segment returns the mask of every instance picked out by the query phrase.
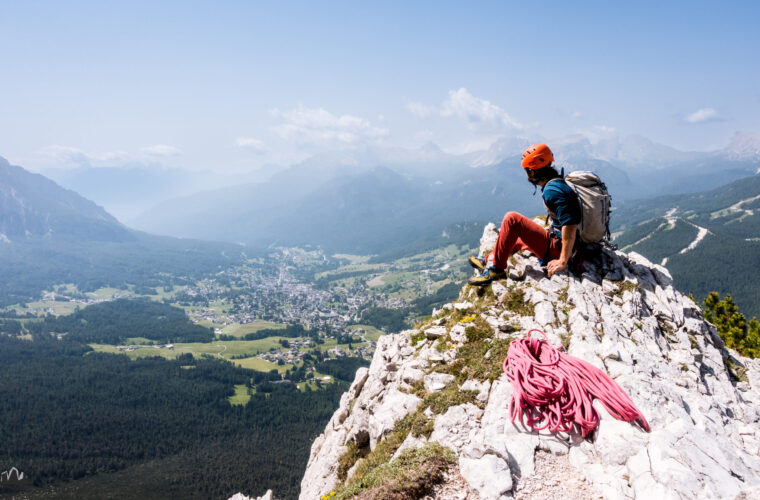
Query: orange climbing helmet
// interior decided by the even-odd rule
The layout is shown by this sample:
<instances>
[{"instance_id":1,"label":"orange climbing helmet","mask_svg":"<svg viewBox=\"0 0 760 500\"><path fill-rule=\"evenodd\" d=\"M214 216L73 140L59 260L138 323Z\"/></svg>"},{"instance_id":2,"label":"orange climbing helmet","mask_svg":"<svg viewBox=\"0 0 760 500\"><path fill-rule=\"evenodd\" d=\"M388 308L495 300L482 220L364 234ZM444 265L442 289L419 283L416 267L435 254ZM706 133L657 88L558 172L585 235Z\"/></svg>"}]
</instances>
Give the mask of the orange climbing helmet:
<instances>
[{"instance_id":1,"label":"orange climbing helmet","mask_svg":"<svg viewBox=\"0 0 760 500\"><path fill-rule=\"evenodd\" d=\"M528 169L534 170L539 169L551 164L554 160L553 154L549 147L545 144L534 144L529 147L523 152L521 166Z\"/></svg>"}]
</instances>

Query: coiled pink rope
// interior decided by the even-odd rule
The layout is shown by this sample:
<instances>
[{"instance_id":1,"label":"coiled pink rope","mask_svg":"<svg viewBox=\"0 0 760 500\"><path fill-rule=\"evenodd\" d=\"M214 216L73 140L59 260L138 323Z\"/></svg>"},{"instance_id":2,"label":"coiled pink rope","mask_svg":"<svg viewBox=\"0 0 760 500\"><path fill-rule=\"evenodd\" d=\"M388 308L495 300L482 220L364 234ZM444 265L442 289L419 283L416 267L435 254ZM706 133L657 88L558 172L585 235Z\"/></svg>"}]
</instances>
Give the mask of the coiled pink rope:
<instances>
[{"instance_id":1,"label":"coiled pink rope","mask_svg":"<svg viewBox=\"0 0 760 500\"><path fill-rule=\"evenodd\" d=\"M620 420L637 423L649 433L650 427L644 416L635 406L631 399L616 382L603 372L589 363L561 352L545 340L529 336L535 331L547 338L543 331L535 329L529 331L526 337L512 341L503 364L503 370L513 385L513 396L509 406L510 416L513 421L517 418L536 431L547 430L554 432L570 432L574 425L578 425L584 437L593 431L599 423L600 416L592 404L593 399L598 399L612 416Z\"/></svg>"}]
</instances>

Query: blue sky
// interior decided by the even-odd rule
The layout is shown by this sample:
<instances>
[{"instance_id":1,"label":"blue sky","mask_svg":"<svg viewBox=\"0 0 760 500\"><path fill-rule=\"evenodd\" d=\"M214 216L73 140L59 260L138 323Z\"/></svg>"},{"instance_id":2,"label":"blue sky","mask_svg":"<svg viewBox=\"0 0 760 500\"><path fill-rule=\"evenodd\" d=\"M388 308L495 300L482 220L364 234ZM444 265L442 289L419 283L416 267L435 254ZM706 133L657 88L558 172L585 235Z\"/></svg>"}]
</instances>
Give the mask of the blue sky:
<instances>
[{"instance_id":1,"label":"blue sky","mask_svg":"<svg viewBox=\"0 0 760 500\"><path fill-rule=\"evenodd\" d=\"M429 140L454 153L483 149L499 137L517 135L547 138L582 132L594 140L612 135L640 134L680 149L710 150L725 146L735 131L760 132L759 2L297 2L0 2L0 156L33 169L54 166L148 164L231 170L295 161L325 151L365 147L417 147Z\"/></svg>"}]
</instances>

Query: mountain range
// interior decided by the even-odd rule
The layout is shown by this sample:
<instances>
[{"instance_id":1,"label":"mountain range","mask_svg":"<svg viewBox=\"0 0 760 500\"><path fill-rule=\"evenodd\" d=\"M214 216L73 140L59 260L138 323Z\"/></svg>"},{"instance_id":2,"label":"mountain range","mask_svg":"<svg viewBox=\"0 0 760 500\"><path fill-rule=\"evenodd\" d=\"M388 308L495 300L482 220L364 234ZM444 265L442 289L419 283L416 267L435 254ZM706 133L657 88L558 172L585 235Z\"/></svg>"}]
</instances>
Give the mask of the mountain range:
<instances>
[{"instance_id":1,"label":"mountain range","mask_svg":"<svg viewBox=\"0 0 760 500\"><path fill-rule=\"evenodd\" d=\"M10 165L5 159L0 157L0 240L7 242L14 240L34 237L63 238L114 241L126 241L134 239L129 230L101 207L72 191L63 189L51 180L39 174L32 174L20 167Z\"/></svg>"},{"instance_id":2,"label":"mountain range","mask_svg":"<svg viewBox=\"0 0 760 500\"><path fill-rule=\"evenodd\" d=\"M248 254L272 246L318 246L327 251L363 254L386 254L400 251L409 244L438 236L449 224L470 221L500 221L507 209L537 216L545 211L519 168L518 150L523 140L513 138L495 143L489 151L464 155L449 155L432 143L417 151L398 149L371 149L324 154L282 170L270 169L268 180L212 190L164 201L130 223L144 231L172 236L164 239L127 228L101 207L43 177L10 165L4 159L0 164L0 242L6 257L5 275L10 273L11 263L19 266L12 280L32 281L21 287L29 294L51 279L72 281L73 263L93 277L94 264L84 258L97 254L103 273L118 254L118 269L128 269L122 263L152 252L151 245L165 250L163 257L144 260L154 266L168 259L175 272L184 260L169 257L191 245L212 266L224 262L216 257L240 254L244 243ZM681 152L638 136L592 143L581 135L553 141L558 164L569 170L587 169L597 172L607 184L613 197L612 225L620 245L638 251L659 262L666 258L679 286L701 298L710 291L733 292L742 308L754 315L760 311L754 273L741 271L744 263L754 265L758 259L756 217L750 198L760 193L757 183L759 135L737 134L726 149L713 153ZM110 193L119 191L117 184L95 175L87 189ZM52 275L46 280L32 262L32 254L49 263L55 254L59 263L44 267ZM702 229L701 243L683 254ZM710 273L692 273L693 267L709 265ZM175 238L229 242L227 246ZM136 183L120 182L126 192L137 189ZM166 171L152 174L171 184ZM104 281L124 284L124 276ZM744 200L743 210L729 209ZM108 175L127 175L111 168ZM138 181L152 178L143 171ZM98 278L87 286L105 283Z\"/></svg>"},{"instance_id":3,"label":"mountain range","mask_svg":"<svg viewBox=\"0 0 760 500\"><path fill-rule=\"evenodd\" d=\"M42 290L51 290L54 285L73 283L81 293L104 287L126 288L132 286L141 288L182 284L243 258L243 249L238 245L195 240L185 240L149 234L127 228L101 207L72 191L63 188L44 176L31 173L0 158L0 287L0 307L38 299Z\"/></svg>"},{"instance_id":4,"label":"mountain range","mask_svg":"<svg viewBox=\"0 0 760 500\"><path fill-rule=\"evenodd\" d=\"M543 212L540 200L532 197L532 190L519 167L520 140L512 138L496 143L486 152L464 155L448 155L430 143L418 153L403 150L364 150L316 157L275 174L267 181L208 191L163 202L130 221L133 225L147 231L175 236L239 242L259 246L273 243L291 245L314 244L333 250L367 253L383 251L394 245L404 245L418 230L435 232L448 223L466 220L499 220L508 209L533 214ZM747 147L709 153L681 152L638 136L593 143L583 136L573 136L552 142L558 164L567 170L592 170L599 174L608 186L615 202L695 192L716 187L756 173L760 167L760 156L737 154Z\"/></svg>"}]
</instances>

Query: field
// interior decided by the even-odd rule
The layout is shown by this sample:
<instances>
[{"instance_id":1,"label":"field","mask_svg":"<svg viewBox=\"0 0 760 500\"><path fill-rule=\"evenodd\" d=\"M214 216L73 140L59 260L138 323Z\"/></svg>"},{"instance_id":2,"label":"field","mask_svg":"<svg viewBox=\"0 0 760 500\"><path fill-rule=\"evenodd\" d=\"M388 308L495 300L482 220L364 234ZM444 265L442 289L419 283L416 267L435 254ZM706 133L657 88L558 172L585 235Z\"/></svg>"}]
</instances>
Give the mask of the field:
<instances>
[{"instance_id":1,"label":"field","mask_svg":"<svg viewBox=\"0 0 760 500\"><path fill-rule=\"evenodd\" d=\"M248 392L246 385L235 385L235 394L229 397L228 399L231 405L246 405L252 396Z\"/></svg>"},{"instance_id":2,"label":"field","mask_svg":"<svg viewBox=\"0 0 760 500\"><path fill-rule=\"evenodd\" d=\"M245 324L235 324L226 326L222 331L222 334L237 337L243 337L248 334L257 332L266 329L281 329L286 326L282 324L263 320L257 320L253 322Z\"/></svg>"},{"instance_id":3,"label":"field","mask_svg":"<svg viewBox=\"0 0 760 500\"><path fill-rule=\"evenodd\" d=\"M323 344L319 344L317 347L321 352L325 352L336 347L339 347L345 351L349 350L348 344L338 344L337 339L329 339L325 339ZM366 343L359 340L351 345L354 349L362 346L366 346Z\"/></svg>"},{"instance_id":4,"label":"field","mask_svg":"<svg viewBox=\"0 0 760 500\"><path fill-rule=\"evenodd\" d=\"M89 292L85 294L91 299L98 300L109 300L116 296L135 295L128 290L116 289L118 288L105 287L107 288L101 288L93 292Z\"/></svg>"},{"instance_id":5,"label":"field","mask_svg":"<svg viewBox=\"0 0 760 500\"><path fill-rule=\"evenodd\" d=\"M355 331L359 329L364 329L366 333L365 332L364 336L367 340L376 341L384 334L382 331L372 326L359 324L354 325L348 325L348 330ZM357 333L354 335L361 336L361 334Z\"/></svg>"},{"instance_id":6,"label":"field","mask_svg":"<svg viewBox=\"0 0 760 500\"><path fill-rule=\"evenodd\" d=\"M36 311L37 316L44 316L48 311L57 316L71 314L75 311L77 307L83 307L83 305L75 302L48 301L39 301L27 303L27 310L19 307L13 307L18 313L22 314L28 311Z\"/></svg>"},{"instance_id":7,"label":"field","mask_svg":"<svg viewBox=\"0 0 760 500\"><path fill-rule=\"evenodd\" d=\"M150 345L144 345L135 350L129 351L120 351L117 346L102 344L89 344L97 352L104 352L125 354L132 359L136 359L144 357L158 356L173 360L182 354L190 353L195 357L206 355L218 356L227 359L236 356L253 356L268 351L273 348L280 348L279 340L284 339L290 341L295 340L276 336L255 340L217 341L210 343L181 343L173 344L173 349L161 348ZM147 339L131 339L141 341ZM265 371L272 369L268 367Z\"/></svg>"},{"instance_id":8,"label":"field","mask_svg":"<svg viewBox=\"0 0 760 500\"><path fill-rule=\"evenodd\" d=\"M263 372L268 372L272 370L276 370L281 374L295 366L291 364L285 364L281 365L257 358L252 357L250 358L244 358L231 360L232 363L243 368L245 368Z\"/></svg>"}]
</instances>

